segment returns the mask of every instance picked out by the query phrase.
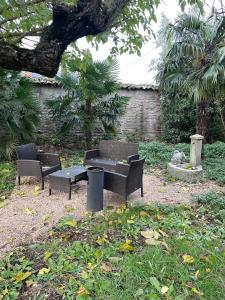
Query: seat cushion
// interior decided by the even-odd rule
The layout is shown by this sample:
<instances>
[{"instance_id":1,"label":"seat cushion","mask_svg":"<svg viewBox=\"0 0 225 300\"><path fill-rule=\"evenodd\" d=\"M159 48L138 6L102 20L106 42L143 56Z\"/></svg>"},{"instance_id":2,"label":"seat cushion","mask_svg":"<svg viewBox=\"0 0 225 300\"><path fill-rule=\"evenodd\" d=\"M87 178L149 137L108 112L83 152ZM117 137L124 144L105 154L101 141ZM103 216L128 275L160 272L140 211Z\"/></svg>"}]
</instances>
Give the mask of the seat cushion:
<instances>
[{"instance_id":1,"label":"seat cushion","mask_svg":"<svg viewBox=\"0 0 225 300\"><path fill-rule=\"evenodd\" d=\"M60 165L57 165L53 166L42 166L42 175L45 176L46 176L52 173L61 169Z\"/></svg>"},{"instance_id":2,"label":"seat cushion","mask_svg":"<svg viewBox=\"0 0 225 300\"><path fill-rule=\"evenodd\" d=\"M104 168L108 170L115 171L115 169L117 162L116 160L112 160L104 158L91 158L93 159L86 160L86 165L87 165L93 166L100 167Z\"/></svg>"}]
</instances>

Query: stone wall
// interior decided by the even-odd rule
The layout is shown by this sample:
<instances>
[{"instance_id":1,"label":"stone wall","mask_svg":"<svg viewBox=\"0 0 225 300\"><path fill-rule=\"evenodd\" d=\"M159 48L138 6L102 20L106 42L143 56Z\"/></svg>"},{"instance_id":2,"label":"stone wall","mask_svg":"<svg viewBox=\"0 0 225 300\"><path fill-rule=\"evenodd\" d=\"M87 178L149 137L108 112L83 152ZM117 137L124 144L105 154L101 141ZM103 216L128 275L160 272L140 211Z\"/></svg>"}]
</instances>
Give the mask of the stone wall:
<instances>
[{"instance_id":1,"label":"stone wall","mask_svg":"<svg viewBox=\"0 0 225 300\"><path fill-rule=\"evenodd\" d=\"M120 125L117 129L118 134L120 139L132 141L139 140L144 140L146 141L160 139L160 124L159 120L160 116L160 107L159 94L156 88L149 86L122 85L119 94L130 97L124 116L120 119ZM59 95L63 94L64 90L55 84L39 82L34 84L34 89L40 102L42 114L40 126L38 130L38 137L40 140L44 139L48 136L53 136L58 125L50 119L44 104L46 99L50 99Z\"/></svg>"}]
</instances>

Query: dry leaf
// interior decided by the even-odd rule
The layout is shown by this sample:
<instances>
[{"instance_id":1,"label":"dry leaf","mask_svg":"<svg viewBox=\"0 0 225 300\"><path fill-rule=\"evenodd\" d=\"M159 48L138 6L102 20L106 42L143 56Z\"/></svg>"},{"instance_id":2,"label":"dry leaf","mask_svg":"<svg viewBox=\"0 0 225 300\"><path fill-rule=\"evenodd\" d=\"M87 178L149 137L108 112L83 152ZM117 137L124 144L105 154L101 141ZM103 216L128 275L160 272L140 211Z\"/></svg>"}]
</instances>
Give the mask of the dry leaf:
<instances>
[{"instance_id":1,"label":"dry leaf","mask_svg":"<svg viewBox=\"0 0 225 300\"><path fill-rule=\"evenodd\" d=\"M161 294L166 294L168 292L169 288L170 287L164 286L161 288Z\"/></svg>"},{"instance_id":2,"label":"dry leaf","mask_svg":"<svg viewBox=\"0 0 225 300\"><path fill-rule=\"evenodd\" d=\"M44 254L44 261L47 262L47 260L54 254L48 251L47 250Z\"/></svg>"},{"instance_id":3,"label":"dry leaf","mask_svg":"<svg viewBox=\"0 0 225 300\"><path fill-rule=\"evenodd\" d=\"M30 215L35 215L36 213L36 211L31 208L25 208L24 211L25 214Z\"/></svg>"},{"instance_id":4,"label":"dry leaf","mask_svg":"<svg viewBox=\"0 0 225 300\"><path fill-rule=\"evenodd\" d=\"M100 270L104 273L111 272L112 270L111 266L105 263L104 263L100 266Z\"/></svg>"},{"instance_id":5,"label":"dry leaf","mask_svg":"<svg viewBox=\"0 0 225 300\"><path fill-rule=\"evenodd\" d=\"M131 245L132 241L130 240L126 240L126 242L122 243L119 247L119 251L122 252L130 252L134 250L134 247Z\"/></svg>"},{"instance_id":6,"label":"dry leaf","mask_svg":"<svg viewBox=\"0 0 225 300\"><path fill-rule=\"evenodd\" d=\"M184 254L182 257L183 258L183 262L189 264L195 263L193 262L195 261L194 258L190 255Z\"/></svg>"},{"instance_id":7,"label":"dry leaf","mask_svg":"<svg viewBox=\"0 0 225 300\"><path fill-rule=\"evenodd\" d=\"M70 226L74 228L77 226L77 221L73 219L67 221L63 224L66 225Z\"/></svg>"},{"instance_id":8,"label":"dry leaf","mask_svg":"<svg viewBox=\"0 0 225 300\"><path fill-rule=\"evenodd\" d=\"M29 277L32 273L30 272L23 272L21 271L17 273L16 278L15 277L16 282L20 282L24 280Z\"/></svg>"},{"instance_id":9,"label":"dry leaf","mask_svg":"<svg viewBox=\"0 0 225 300\"><path fill-rule=\"evenodd\" d=\"M38 275L41 275L42 276L49 273L50 272L50 268L43 268L39 270Z\"/></svg>"},{"instance_id":10,"label":"dry leaf","mask_svg":"<svg viewBox=\"0 0 225 300\"><path fill-rule=\"evenodd\" d=\"M89 293L86 289L85 287L81 286L80 287L76 293L76 296L88 296L89 294Z\"/></svg>"},{"instance_id":11,"label":"dry leaf","mask_svg":"<svg viewBox=\"0 0 225 300\"><path fill-rule=\"evenodd\" d=\"M149 214L145 211L140 211L139 215L142 217L149 217Z\"/></svg>"}]
</instances>

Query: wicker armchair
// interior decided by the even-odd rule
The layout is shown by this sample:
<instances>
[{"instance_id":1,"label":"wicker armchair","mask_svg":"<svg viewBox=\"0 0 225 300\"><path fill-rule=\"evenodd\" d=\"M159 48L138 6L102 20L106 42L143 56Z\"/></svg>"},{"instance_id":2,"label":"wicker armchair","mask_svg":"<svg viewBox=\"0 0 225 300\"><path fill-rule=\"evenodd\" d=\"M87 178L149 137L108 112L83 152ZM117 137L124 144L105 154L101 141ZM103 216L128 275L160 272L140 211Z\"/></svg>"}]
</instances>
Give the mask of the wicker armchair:
<instances>
[{"instance_id":1,"label":"wicker armchair","mask_svg":"<svg viewBox=\"0 0 225 300\"><path fill-rule=\"evenodd\" d=\"M133 160L128 164L124 164L118 163L116 166L116 172L105 171L104 180L104 189L114 192L124 197L125 199L126 207L128 203L128 196L135 191L139 189L141 189L141 197L143 197L143 168L145 160L145 158L138 160Z\"/></svg>"},{"instance_id":2,"label":"wicker armchair","mask_svg":"<svg viewBox=\"0 0 225 300\"><path fill-rule=\"evenodd\" d=\"M16 164L17 164L17 168L18 184L21 185L21 176L33 176L39 178L41 181L41 188L44 189L44 177L56 171L61 169L60 159L58 154L38 152L35 144L31 143L32 144L21 145L16 148L17 159Z\"/></svg>"}]
</instances>

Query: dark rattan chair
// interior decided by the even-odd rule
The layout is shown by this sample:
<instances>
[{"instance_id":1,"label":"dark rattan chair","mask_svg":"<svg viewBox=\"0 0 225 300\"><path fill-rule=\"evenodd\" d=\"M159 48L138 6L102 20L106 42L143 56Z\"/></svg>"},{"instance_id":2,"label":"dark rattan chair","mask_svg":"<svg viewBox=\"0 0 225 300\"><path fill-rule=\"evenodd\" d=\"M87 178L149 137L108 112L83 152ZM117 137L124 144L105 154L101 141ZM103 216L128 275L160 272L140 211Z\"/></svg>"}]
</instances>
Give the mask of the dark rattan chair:
<instances>
[{"instance_id":1,"label":"dark rattan chair","mask_svg":"<svg viewBox=\"0 0 225 300\"><path fill-rule=\"evenodd\" d=\"M138 150L138 144L134 143L129 143L116 141L106 140L102 140L99 145L99 149L90 150L85 152L84 165L96 166L97 167L102 167L107 170L116 172L116 166L118 162L123 161L129 163L130 163L130 161L139 159Z\"/></svg>"},{"instance_id":2,"label":"dark rattan chair","mask_svg":"<svg viewBox=\"0 0 225 300\"><path fill-rule=\"evenodd\" d=\"M145 160L145 158L138 160L133 160L128 164L122 164L118 163L116 166L116 172L105 171L104 180L104 189L114 192L124 197L125 199L126 207L128 203L128 196L135 191L139 189L141 189L141 197L143 197L143 168Z\"/></svg>"},{"instance_id":3,"label":"dark rattan chair","mask_svg":"<svg viewBox=\"0 0 225 300\"><path fill-rule=\"evenodd\" d=\"M41 188L44 189L44 177L56 171L61 169L60 159L58 154L38 152L37 148L35 144L31 143L32 144L21 145L16 148L17 159L16 164L17 162L17 168L18 184L21 185L21 176L33 176L39 178L41 181Z\"/></svg>"}]
</instances>

